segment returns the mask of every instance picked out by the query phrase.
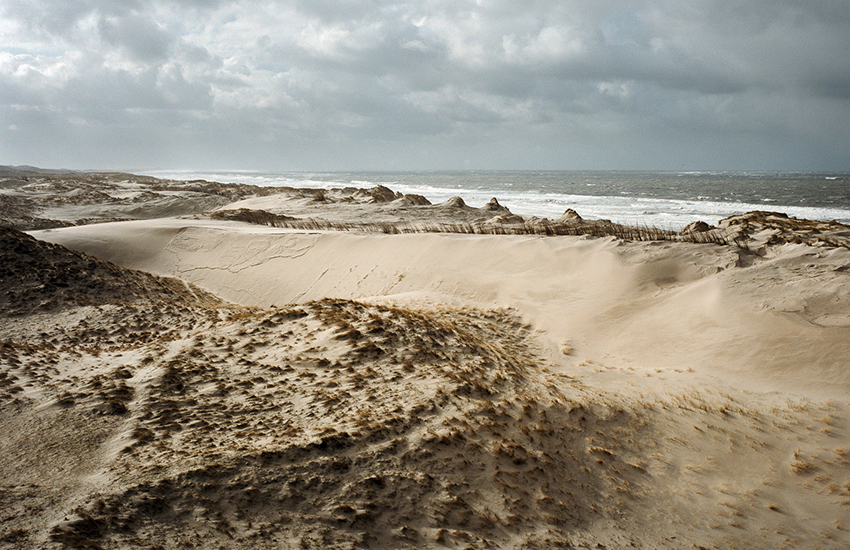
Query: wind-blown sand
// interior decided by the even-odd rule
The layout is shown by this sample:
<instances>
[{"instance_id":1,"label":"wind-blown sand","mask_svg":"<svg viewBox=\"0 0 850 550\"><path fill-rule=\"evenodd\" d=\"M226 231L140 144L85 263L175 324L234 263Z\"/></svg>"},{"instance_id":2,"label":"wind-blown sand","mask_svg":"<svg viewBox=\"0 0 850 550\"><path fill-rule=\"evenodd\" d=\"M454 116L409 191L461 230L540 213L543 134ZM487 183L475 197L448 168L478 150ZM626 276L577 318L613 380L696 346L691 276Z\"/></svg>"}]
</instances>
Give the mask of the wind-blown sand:
<instances>
[{"instance_id":1,"label":"wind-blown sand","mask_svg":"<svg viewBox=\"0 0 850 550\"><path fill-rule=\"evenodd\" d=\"M815 227L762 213L728 225L749 239L740 246L663 241L628 242L612 237L422 233L398 234L280 228L199 215L74 226L31 232L41 242L9 229L4 232L0 335L1 455L0 542L14 548L152 548L846 548L850 543L850 249L823 243L827 227L839 241L846 229L825 223ZM227 209L258 208L277 216L320 217L326 223L418 223L486 220L507 214L491 206L428 205L417 199L333 190L319 202L310 192L292 192L235 203Z\"/></svg>"}]
</instances>

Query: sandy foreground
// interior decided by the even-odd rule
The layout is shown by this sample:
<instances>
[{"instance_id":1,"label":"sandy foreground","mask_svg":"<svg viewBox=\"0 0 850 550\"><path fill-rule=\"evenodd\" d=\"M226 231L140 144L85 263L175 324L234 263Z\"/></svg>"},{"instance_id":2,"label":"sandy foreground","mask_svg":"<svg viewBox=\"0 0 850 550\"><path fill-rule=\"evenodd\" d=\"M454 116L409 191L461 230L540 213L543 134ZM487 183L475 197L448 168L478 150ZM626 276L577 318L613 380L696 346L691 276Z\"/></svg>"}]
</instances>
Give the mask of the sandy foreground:
<instances>
[{"instance_id":1,"label":"sandy foreground","mask_svg":"<svg viewBox=\"0 0 850 550\"><path fill-rule=\"evenodd\" d=\"M748 239L740 245L620 239L614 236L416 232L393 234L366 229L332 230L333 224L521 223L499 205L432 204L375 190L269 192L236 186L134 180L126 175L70 176L19 173L1 189L6 222L31 231L2 230L0 281L0 548L850 548L850 248L839 246L847 228L762 214L726 224ZM286 227L288 217L322 221L313 229Z\"/></svg>"}]
</instances>

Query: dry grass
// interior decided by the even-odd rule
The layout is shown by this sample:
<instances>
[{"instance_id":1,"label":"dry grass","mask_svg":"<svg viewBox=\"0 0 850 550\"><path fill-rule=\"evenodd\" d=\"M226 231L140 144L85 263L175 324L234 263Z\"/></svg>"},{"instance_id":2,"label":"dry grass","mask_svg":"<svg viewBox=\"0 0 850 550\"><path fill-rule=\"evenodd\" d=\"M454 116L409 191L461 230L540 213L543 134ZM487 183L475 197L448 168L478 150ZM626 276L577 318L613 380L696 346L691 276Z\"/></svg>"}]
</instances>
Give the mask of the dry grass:
<instances>
[{"instance_id":1,"label":"dry grass","mask_svg":"<svg viewBox=\"0 0 850 550\"><path fill-rule=\"evenodd\" d=\"M812 459L805 457L800 449L797 449L794 453L793 458L790 464L790 468L792 472L798 475L808 475L817 472L819 468Z\"/></svg>"},{"instance_id":2,"label":"dry grass","mask_svg":"<svg viewBox=\"0 0 850 550\"><path fill-rule=\"evenodd\" d=\"M308 231L313 230L351 231L390 234L421 233L451 233L462 234L572 236L614 237L622 240L637 241L679 241L699 243L730 244L746 248L745 242L735 237L728 237L725 232L718 230L682 233L647 226L633 227L604 221L565 223L543 219L525 220L518 223L485 222L427 223L383 222L379 223L359 222L340 222L315 219L300 219L272 214L263 210L235 210L217 211L210 214L211 218L241 221L268 226Z\"/></svg>"},{"instance_id":3,"label":"dry grass","mask_svg":"<svg viewBox=\"0 0 850 550\"><path fill-rule=\"evenodd\" d=\"M470 222L466 221L437 223L425 221L413 222L398 221L376 222L347 222L276 215L265 211L242 209L219 211L207 214L216 219L234 220L263 225L307 231L326 230L392 234L415 233L446 233L508 235L577 236L612 237L628 241L669 241L708 244L730 245L747 251L756 250L763 246L793 243L850 248L850 240L846 237L849 227L835 222L823 222L795 219L780 213L755 211L721 220L720 227L679 232L646 226L627 226L604 220L589 221L578 218L562 221L534 218L526 219L519 217L503 220L497 217L486 221ZM772 229L774 235L764 242L754 240L753 235Z\"/></svg>"}]
</instances>

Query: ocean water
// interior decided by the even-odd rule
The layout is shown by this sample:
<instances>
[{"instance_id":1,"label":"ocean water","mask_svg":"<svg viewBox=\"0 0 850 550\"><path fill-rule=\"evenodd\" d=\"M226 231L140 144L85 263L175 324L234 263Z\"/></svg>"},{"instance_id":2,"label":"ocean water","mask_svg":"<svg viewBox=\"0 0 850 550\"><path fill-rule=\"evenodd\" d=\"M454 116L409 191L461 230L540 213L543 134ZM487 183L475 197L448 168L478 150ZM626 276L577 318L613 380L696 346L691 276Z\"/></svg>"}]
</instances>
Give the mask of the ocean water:
<instances>
[{"instance_id":1,"label":"ocean water","mask_svg":"<svg viewBox=\"0 0 850 550\"><path fill-rule=\"evenodd\" d=\"M423 195L435 204L459 195L470 206L482 206L494 197L516 214L556 219L570 207L587 219L607 219L620 223L677 230L694 221L701 220L713 224L725 217L754 210L778 211L799 218L850 223L850 173L697 172L548 171L340 172L206 171L175 171L159 170L147 172L150 176L183 180L201 179L230 183L311 188L357 187L366 188L382 185L403 193Z\"/></svg>"}]
</instances>

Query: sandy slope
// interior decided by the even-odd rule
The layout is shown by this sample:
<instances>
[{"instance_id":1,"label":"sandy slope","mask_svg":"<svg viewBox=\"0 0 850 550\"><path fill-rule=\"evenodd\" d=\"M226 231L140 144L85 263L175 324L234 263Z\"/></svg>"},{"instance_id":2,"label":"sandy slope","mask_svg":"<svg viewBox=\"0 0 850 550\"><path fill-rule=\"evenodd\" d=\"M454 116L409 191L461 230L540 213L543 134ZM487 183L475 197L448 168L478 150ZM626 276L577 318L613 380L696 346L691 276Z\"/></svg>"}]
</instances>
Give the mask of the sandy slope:
<instances>
[{"instance_id":1,"label":"sandy slope","mask_svg":"<svg viewBox=\"0 0 850 550\"><path fill-rule=\"evenodd\" d=\"M40 237L128 266L185 279L239 304L260 306L295 303L324 298L379 298L408 303L460 303L486 307L512 307L543 333L554 349L563 344L576 349L571 356L611 362L642 375L688 369L701 376L760 391L795 391L830 398L844 398L850 389L850 374L846 358L850 356L850 278L850 250L789 245L774 248L766 258L733 247L679 243L623 243L615 240L566 237L462 235L373 235L329 232L309 234L241 224L186 220L158 220L72 228L36 233Z\"/></svg>"},{"instance_id":2,"label":"sandy slope","mask_svg":"<svg viewBox=\"0 0 850 550\"><path fill-rule=\"evenodd\" d=\"M65 287L49 290L51 269L5 270L3 286L17 302L0 302L2 412L0 451L13 459L0 466L0 543L10 547L391 548L846 548L850 543L850 387L850 250L777 243L756 254L735 247L676 243L626 243L609 238L419 234L389 235L284 230L200 217L102 224L35 232L35 236L126 266L195 283L199 289L128 271L56 248L7 237L6 264L19 257L24 243L32 265L61 265ZM93 272L110 292L101 304L85 289ZM40 287L52 292L52 301L39 300ZM220 303L200 289L242 305Z\"/></svg>"}]
</instances>

